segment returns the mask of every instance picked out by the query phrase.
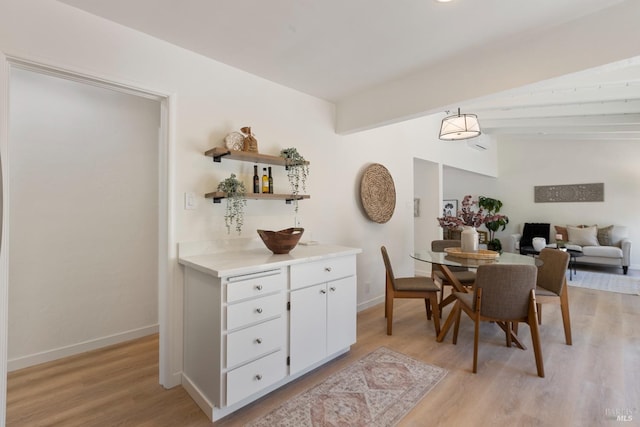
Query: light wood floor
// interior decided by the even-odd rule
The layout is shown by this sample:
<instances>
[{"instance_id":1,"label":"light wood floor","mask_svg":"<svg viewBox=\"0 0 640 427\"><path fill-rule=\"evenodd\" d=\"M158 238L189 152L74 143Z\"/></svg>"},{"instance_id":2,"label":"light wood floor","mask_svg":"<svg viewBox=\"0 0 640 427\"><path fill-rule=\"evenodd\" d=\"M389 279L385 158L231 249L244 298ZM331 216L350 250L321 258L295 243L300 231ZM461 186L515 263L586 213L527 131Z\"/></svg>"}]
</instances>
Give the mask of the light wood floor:
<instances>
[{"instance_id":1,"label":"light wood floor","mask_svg":"<svg viewBox=\"0 0 640 427\"><path fill-rule=\"evenodd\" d=\"M408 426L597 426L618 424L608 418L614 410L631 411L633 420L622 425L640 425L640 297L570 287L573 346L565 345L559 306L544 306L541 332L546 378L537 377L532 347L525 351L505 347L503 333L493 324L482 324L478 374L471 374L473 335L472 322L463 316L458 345L451 345L451 332L443 344L435 342L433 323L426 320L423 302L418 300L398 300L395 305L394 336L385 335L385 321L381 304L358 314L358 341L349 353L218 422L215 426L232 426L241 425L272 410L291 397L322 381L325 377L379 347L384 346L449 370L448 374L399 425ZM158 336L151 337L11 373L8 379L7 425L14 426L207 426L212 425L180 386L166 391L158 383ZM519 332L525 344L530 344L529 328L522 324Z\"/></svg>"}]
</instances>

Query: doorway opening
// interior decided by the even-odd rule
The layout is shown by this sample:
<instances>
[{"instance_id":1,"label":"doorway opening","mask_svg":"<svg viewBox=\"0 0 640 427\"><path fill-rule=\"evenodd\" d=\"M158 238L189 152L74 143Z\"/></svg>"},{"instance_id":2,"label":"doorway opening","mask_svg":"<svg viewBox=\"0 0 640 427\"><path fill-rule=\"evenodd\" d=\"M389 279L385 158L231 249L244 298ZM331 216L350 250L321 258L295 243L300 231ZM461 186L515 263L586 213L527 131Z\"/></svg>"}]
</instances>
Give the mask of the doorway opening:
<instances>
[{"instance_id":1,"label":"doorway opening","mask_svg":"<svg viewBox=\"0 0 640 427\"><path fill-rule=\"evenodd\" d=\"M37 254L40 250L40 261L46 261L38 267L32 266L33 270L40 269L41 278L30 276L29 280L42 281L42 270L57 268L68 275L62 279L82 279L83 283L98 282L89 272L93 267L96 272L111 260L108 256L118 249L104 247L104 242L127 218L132 219L127 226L125 233L129 238L121 242L121 247L133 248L133 252L152 252L153 261L144 265L141 269L153 268L153 301L146 301L144 311L147 319L136 319L128 326L122 323L122 319L110 319L108 313L90 306L80 294L72 295L80 301L78 310L91 319L84 324L75 317L67 318L66 324L51 327L49 335L54 335L48 343L51 351L41 351L34 346L34 341L21 342L28 354L36 355L36 359L24 360L16 364L36 362L59 355L72 354L76 350L90 349L102 345L108 345L136 335L143 335L155 328L160 333L159 370L159 382L166 387L174 386L169 379L167 329L167 294L169 271L169 181L169 99L167 95L128 86L13 58L5 59L9 73L8 81L12 91L10 95L10 110L6 114L10 117L11 129L2 151L5 178L3 211L6 231L3 240L5 244L3 251L14 256L13 250L23 251L12 237L13 226L22 223L32 224L36 222L47 223L51 235L43 236L41 228L35 236L52 238L45 248L32 248ZM99 122L87 127L83 120L90 107L81 105L85 101L89 101L91 97L88 93L97 89L109 94L107 98L125 95L137 103L154 105L143 114L154 115L156 123L153 139L155 150L152 162L155 168L152 179L154 196L150 199L137 188L131 191L132 200L141 198L152 203L154 236L149 237L149 227L135 226L145 221L132 210L114 208L113 203L118 197L111 192L109 196L105 196L113 186L120 185L120 189L125 192L133 187L131 179L124 178L117 173L109 174L108 161L133 164L130 159L118 158L118 151L108 142L92 145L90 135L85 140L86 144L70 144L64 148L70 150L67 156L54 150L44 153L40 151L21 153L14 150L15 120L25 118L16 116L20 110L14 107L15 93L13 83L26 73L36 74L39 79L58 79L62 86L72 84L80 85L75 107L70 105L66 97L60 99L54 109L42 115L51 119L62 110L72 110L79 115L76 128L82 128L91 135L90 131L123 131L106 125L101 129ZM83 238L88 237L83 244L87 245L92 242L92 248L85 246L85 251L100 252L103 256L94 257L80 269L71 267L72 254L66 253L58 263L44 260L43 251L57 255L62 252L55 244L55 239L64 239L66 229L72 227L74 223L82 229ZM21 175L20 167L29 167L29 162L13 162L25 154L32 159L38 158L49 172L34 178L40 182L24 183L30 193L24 193L25 188L12 185L11 178ZM135 291L116 286L109 287L102 284L106 291L99 299L113 301L122 309L134 299L141 301L141 295L132 295ZM32 274L21 266L13 266L4 277L5 284L12 293L11 271ZM56 311L55 301L49 304L41 302L34 314L51 313ZM81 220L72 218L64 224L55 222L55 219L65 219L66 208L71 217L83 209L87 215ZM72 329L76 335L68 342L61 341L61 345L55 344L53 339ZM95 222L91 215L98 215L102 211L107 211L112 220L110 224ZM43 126L27 126L23 131L30 136L55 123L44 123ZM97 171L103 171L92 176L105 178L94 180L92 190L83 179ZM109 326L97 332L97 336L91 337L87 330L100 324ZM74 191L59 191L65 183L79 184ZM25 218L15 213L25 202L28 206ZM57 195L65 199L54 208L49 202ZM34 98L29 98L30 108L42 109L42 102L34 102ZM67 249L77 249L78 241L65 242ZM119 157L141 158L144 154L134 152ZM140 242L147 242L153 240L153 247L135 246ZM111 110L119 102L115 101L105 108ZM111 276L112 281L129 279ZM15 312L20 316L22 307L16 307ZM21 191L19 198L14 197L17 189ZM149 316L156 316L153 322L148 322ZM111 312L112 317L119 317L118 313ZM47 88L53 92L61 88ZM53 180L53 176L57 166L58 172ZM34 187L41 189L33 194ZM62 287L64 292L74 292ZM125 269L114 268L120 273ZM145 167L149 173L149 161ZM148 173L142 179L150 179ZM9 314L15 308L9 306ZM128 271L136 270L129 265ZM82 251L76 251L76 258ZM117 116L118 111L110 111ZM11 336L10 328L6 333ZM9 340L9 352L12 345ZM30 292L37 292L37 287ZM28 231L22 236L28 236ZM81 289L86 294L87 289ZM98 317L97 321L91 318ZM100 155L94 156L98 151Z\"/></svg>"}]
</instances>

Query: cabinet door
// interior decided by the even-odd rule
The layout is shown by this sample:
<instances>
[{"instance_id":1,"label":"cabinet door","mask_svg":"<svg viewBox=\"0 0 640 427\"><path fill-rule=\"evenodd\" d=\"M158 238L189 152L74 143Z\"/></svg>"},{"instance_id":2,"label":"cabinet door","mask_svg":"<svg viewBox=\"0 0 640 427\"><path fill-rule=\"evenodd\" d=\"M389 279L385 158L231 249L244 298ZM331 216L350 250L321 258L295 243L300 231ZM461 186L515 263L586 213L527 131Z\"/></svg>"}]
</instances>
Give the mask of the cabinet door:
<instances>
[{"instance_id":1,"label":"cabinet door","mask_svg":"<svg viewBox=\"0 0 640 427\"><path fill-rule=\"evenodd\" d=\"M356 321L357 311L356 280L355 276L352 276L327 283L327 288L328 292L327 319L327 356L348 347L356 342Z\"/></svg>"},{"instance_id":2,"label":"cabinet door","mask_svg":"<svg viewBox=\"0 0 640 427\"><path fill-rule=\"evenodd\" d=\"M320 360L326 356L326 318L327 292L325 283L318 285L290 292L291 309L290 314L290 374L294 374Z\"/></svg>"}]
</instances>

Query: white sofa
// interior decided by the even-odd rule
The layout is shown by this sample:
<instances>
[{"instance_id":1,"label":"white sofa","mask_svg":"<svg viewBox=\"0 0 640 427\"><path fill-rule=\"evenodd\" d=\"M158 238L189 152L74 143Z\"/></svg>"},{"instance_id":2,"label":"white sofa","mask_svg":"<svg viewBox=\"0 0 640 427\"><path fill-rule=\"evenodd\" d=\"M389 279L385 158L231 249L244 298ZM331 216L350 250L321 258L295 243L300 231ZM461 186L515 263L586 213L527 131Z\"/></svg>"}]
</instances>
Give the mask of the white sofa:
<instances>
[{"instance_id":1,"label":"white sofa","mask_svg":"<svg viewBox=\"0 0 640 427\"><path fill-rule=\"evenodd\" d=\"M630 263L631 242L628 237L627 226L610 226L606 227L588 226L556 226L553 235L562 234L564 245L569 249L582 252L582 256L576 257L574 263L615 267L622 267L623 273L627 274ZM515 253L519 252L521 233L511 234L512 243ZM547 244L548 247L557 247L555 240Z\"/></svg>"}]
</instances>

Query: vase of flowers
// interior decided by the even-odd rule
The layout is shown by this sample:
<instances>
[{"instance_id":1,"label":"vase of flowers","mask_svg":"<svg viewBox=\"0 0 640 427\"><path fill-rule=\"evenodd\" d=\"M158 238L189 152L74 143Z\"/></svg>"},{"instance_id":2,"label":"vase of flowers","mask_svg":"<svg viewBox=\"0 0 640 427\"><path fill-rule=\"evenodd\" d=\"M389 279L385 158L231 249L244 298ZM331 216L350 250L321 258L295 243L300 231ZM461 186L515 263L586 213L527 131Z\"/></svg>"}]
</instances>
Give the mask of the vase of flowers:
<instances>
[{"instance_id":1,"label":"vase of flowers","mask_svg":"<svg viewBox=\"0 0 640 427\"><path fill-rule=\"evenodd\" d=\"M461 204L461 209L456 212L455 215L449 215L438 218L437 219L441 227L446 228L454 228L458 229L464 227L461 237L462 252L475 252L478 248L478 239L477 228L484 224L488 228L490 232L495 232L501 224L502 227L508 222L508 218L504 215L498 214L496 209L487 208L486 203L480 203L476 200L472 200L472 195L466 195ZM487 198L481 197L480 200L486 202ZM496 199L487 199L491 201Z\"/></svg>"}]
</instances>

